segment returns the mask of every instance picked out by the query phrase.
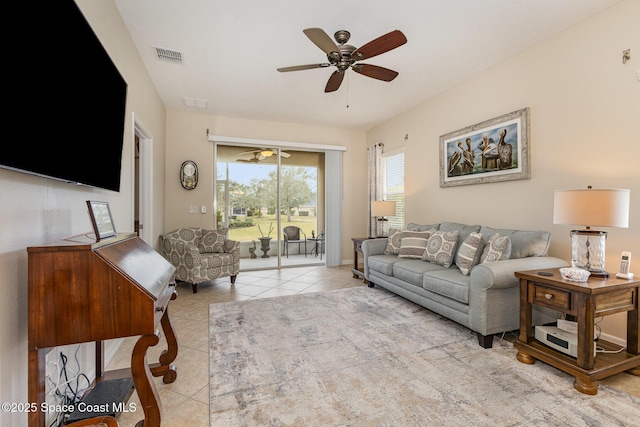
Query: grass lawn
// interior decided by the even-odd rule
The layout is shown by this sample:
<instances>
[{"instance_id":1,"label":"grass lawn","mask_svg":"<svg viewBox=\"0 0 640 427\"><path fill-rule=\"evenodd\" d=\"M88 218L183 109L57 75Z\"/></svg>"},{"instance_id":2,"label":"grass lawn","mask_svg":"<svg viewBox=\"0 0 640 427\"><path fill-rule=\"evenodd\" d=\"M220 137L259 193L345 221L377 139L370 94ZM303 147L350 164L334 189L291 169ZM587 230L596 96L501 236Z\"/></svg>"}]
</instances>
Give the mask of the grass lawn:
<instances>
[{"instance_id":1,"label":"grass lawn","mask_svg":"<svg viewBox=\"0 0 640 427\"><path fill-rule=\"evenodd\" d=\"M277 222L275 214L273 215L264 215L261 217L247 217L252 221L254 225L249 227L230 228L228 235L230 240L245 241L257 240L262 235L258 227L259 224L265 236L266 236L272 223L273 229L270 235L273 239L282 238L282 232L277 230ZM299 227L305 233L307 238L311 238L312 229L317 237L318 232L317 228L316 217L300 216L291 216L291 222L287 222L287 215L281 215L281 224L282 228L291 225Z\"/></svg>"}]
</instances>

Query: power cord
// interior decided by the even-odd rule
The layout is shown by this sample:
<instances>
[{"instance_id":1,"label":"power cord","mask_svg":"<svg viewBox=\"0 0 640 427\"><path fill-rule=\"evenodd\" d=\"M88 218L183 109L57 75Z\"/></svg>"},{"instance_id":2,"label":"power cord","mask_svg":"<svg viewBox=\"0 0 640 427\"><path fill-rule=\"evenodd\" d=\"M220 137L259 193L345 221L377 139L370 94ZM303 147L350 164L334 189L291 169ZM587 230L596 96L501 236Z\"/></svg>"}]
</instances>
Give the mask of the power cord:
<instances>
[{"instance_id":1,"label":"power cord","mask_svg":"<svg viewBox=\"0 0 640 427\"><path fill-rule=\"evenodd\" d=\"M60 401L60 405L66 407L70 407L79 401L81 396L90 386L90 382L88 378L85 374L80 372L80 364L78 358L78 353L80 346L78 346L75 351L74 358L78 368L77 372L73 377L69 378L68 371L68 358L62 351L60 354L61 367L56 363L59 373L58 378L58 382L53 384L54 388L52 392ZM60 412L55 419L48 427L58 427L62 426L65 419L70 413ZM81 390L80 384L84 378L88 386Z\"/></svg>"},{"instance_id":2,"label":"power cord","mask_svg":"<svg viewBox=\"0 0 640 427\"><path fill-rule=\"evenodd\" d=\"M626 349L626 347L621 347L620 349L616 350L607 350L602 347L596 345L596 353L611 354L615 354L620 353ZM600 317L594 325L597 331L594 341L597 343L600 338L601 334L601 328L599 324L603 319L603 317Z\"/></svg>"}]
</instances>

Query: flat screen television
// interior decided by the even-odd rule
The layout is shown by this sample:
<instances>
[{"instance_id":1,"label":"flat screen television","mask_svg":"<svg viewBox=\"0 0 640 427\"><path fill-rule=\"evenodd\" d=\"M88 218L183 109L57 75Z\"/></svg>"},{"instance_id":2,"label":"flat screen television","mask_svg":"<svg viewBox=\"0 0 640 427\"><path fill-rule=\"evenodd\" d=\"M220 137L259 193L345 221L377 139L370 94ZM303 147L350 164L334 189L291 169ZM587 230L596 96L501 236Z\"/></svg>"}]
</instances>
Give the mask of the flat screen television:
<instances>
[{"instance_id":1,"label":"flat screen television","mask_svg":"<svg viewBox=\"0 0 640 427\"><path fill-rule=\"evenodd\" d=\"M127 93L127 84L76 4L74 0L55 0L36 3L17 2L7 18L23 30L12 39L18 44L16 58L6 65L11 76L3 81L12 88L15 103L9 102L9 107L25 126L11 134L19 136L19 140L4 144L0 152L0 167L114 191L120 191L120 182Z\"/></svg>"}]
</instances>

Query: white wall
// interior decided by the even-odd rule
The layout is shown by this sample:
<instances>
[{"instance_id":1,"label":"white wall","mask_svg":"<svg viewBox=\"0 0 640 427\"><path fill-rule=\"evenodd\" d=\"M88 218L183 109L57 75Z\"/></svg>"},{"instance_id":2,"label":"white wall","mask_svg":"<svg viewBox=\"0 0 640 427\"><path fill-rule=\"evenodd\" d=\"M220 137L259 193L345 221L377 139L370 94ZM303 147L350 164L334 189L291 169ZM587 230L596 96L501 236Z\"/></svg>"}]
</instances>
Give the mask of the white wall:
<instances>
[{"instance_id":1,"label":"white wall","mask_svg":"<svg viewBox=\"0 0 640 427\"><path fill-rule=\"evenodd\" d=\"M383 142L388 150L405 146L406 198L406 222L432 223L444 220L511 228L549 230L552 234L551 255L571 260L570 230L575 227L552 224L553 190L564 188L631 188L630 220L628 229L608 229L606 266L609 271L618 271L620 251L626 250L640 254L640 153L640 85L635 72L640 69L640 1L624 1L481 74L466 81L368 132L368 143ZM531 179L447 188L439 188L439 136L516 110L530 106ZM604 317L603 332L626 340L625 315ZM633 58L623 65L621 52L630 47ZM631 269L640 274L638 256ZM364 202L357 208L363 212L367 206Z\"/></svg>"},{"instance_id":2,"label":"white wall","mask_svg":"<svg viewBox=\"0 0 640 427\"><path fill-rule=\"evenodd\" d=\"M27 402L27 247L45 243L92 230L85 203L89 199L109 201L118 231L133 231L133 170L132 113L141 121L154 137L154 236L158 236L163 228L165 111L113 2L107 1L77 0L78 4L128 84L127 120L125 126L124 148L122 166L121 191L115 192L83 187L0 168L0 272L2 292L0 303L0 395L2 402ZM0 412L0 426L26 425L26 414ZM52 104L52 100L34 100L34 111L20 111L36 121L38 114L47 113L38 106ZM41 130L35 128L23 130L27 133L37 131L32 137L43 137ZM85 102L80 100L76 108L92 108ZM62 142L64 138L55 136L53 142ZM34 49L34 44L28 44L24 49ZM81 360L86 359L81 352Z\"/></svg>"}]
</instances>

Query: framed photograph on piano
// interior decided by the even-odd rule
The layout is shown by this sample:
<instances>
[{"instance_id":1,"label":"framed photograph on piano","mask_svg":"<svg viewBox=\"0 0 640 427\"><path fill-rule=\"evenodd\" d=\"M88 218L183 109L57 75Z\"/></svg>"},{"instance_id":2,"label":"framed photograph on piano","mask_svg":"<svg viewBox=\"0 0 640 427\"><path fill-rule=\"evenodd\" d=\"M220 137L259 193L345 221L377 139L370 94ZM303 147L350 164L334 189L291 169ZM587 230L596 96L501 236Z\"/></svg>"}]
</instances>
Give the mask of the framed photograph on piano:
<instances>
[{"instance_id":1,"label":"framed photograph on piano","mask_svg":"<svg viewBox=\"0 0 640 427\"><path fill-rule=\"evenodd\" d=\"M108 202L86 200L90 217L96 238L96 242L116 235L116 231L115 227Z\"/></svg>"}]
</instances>

